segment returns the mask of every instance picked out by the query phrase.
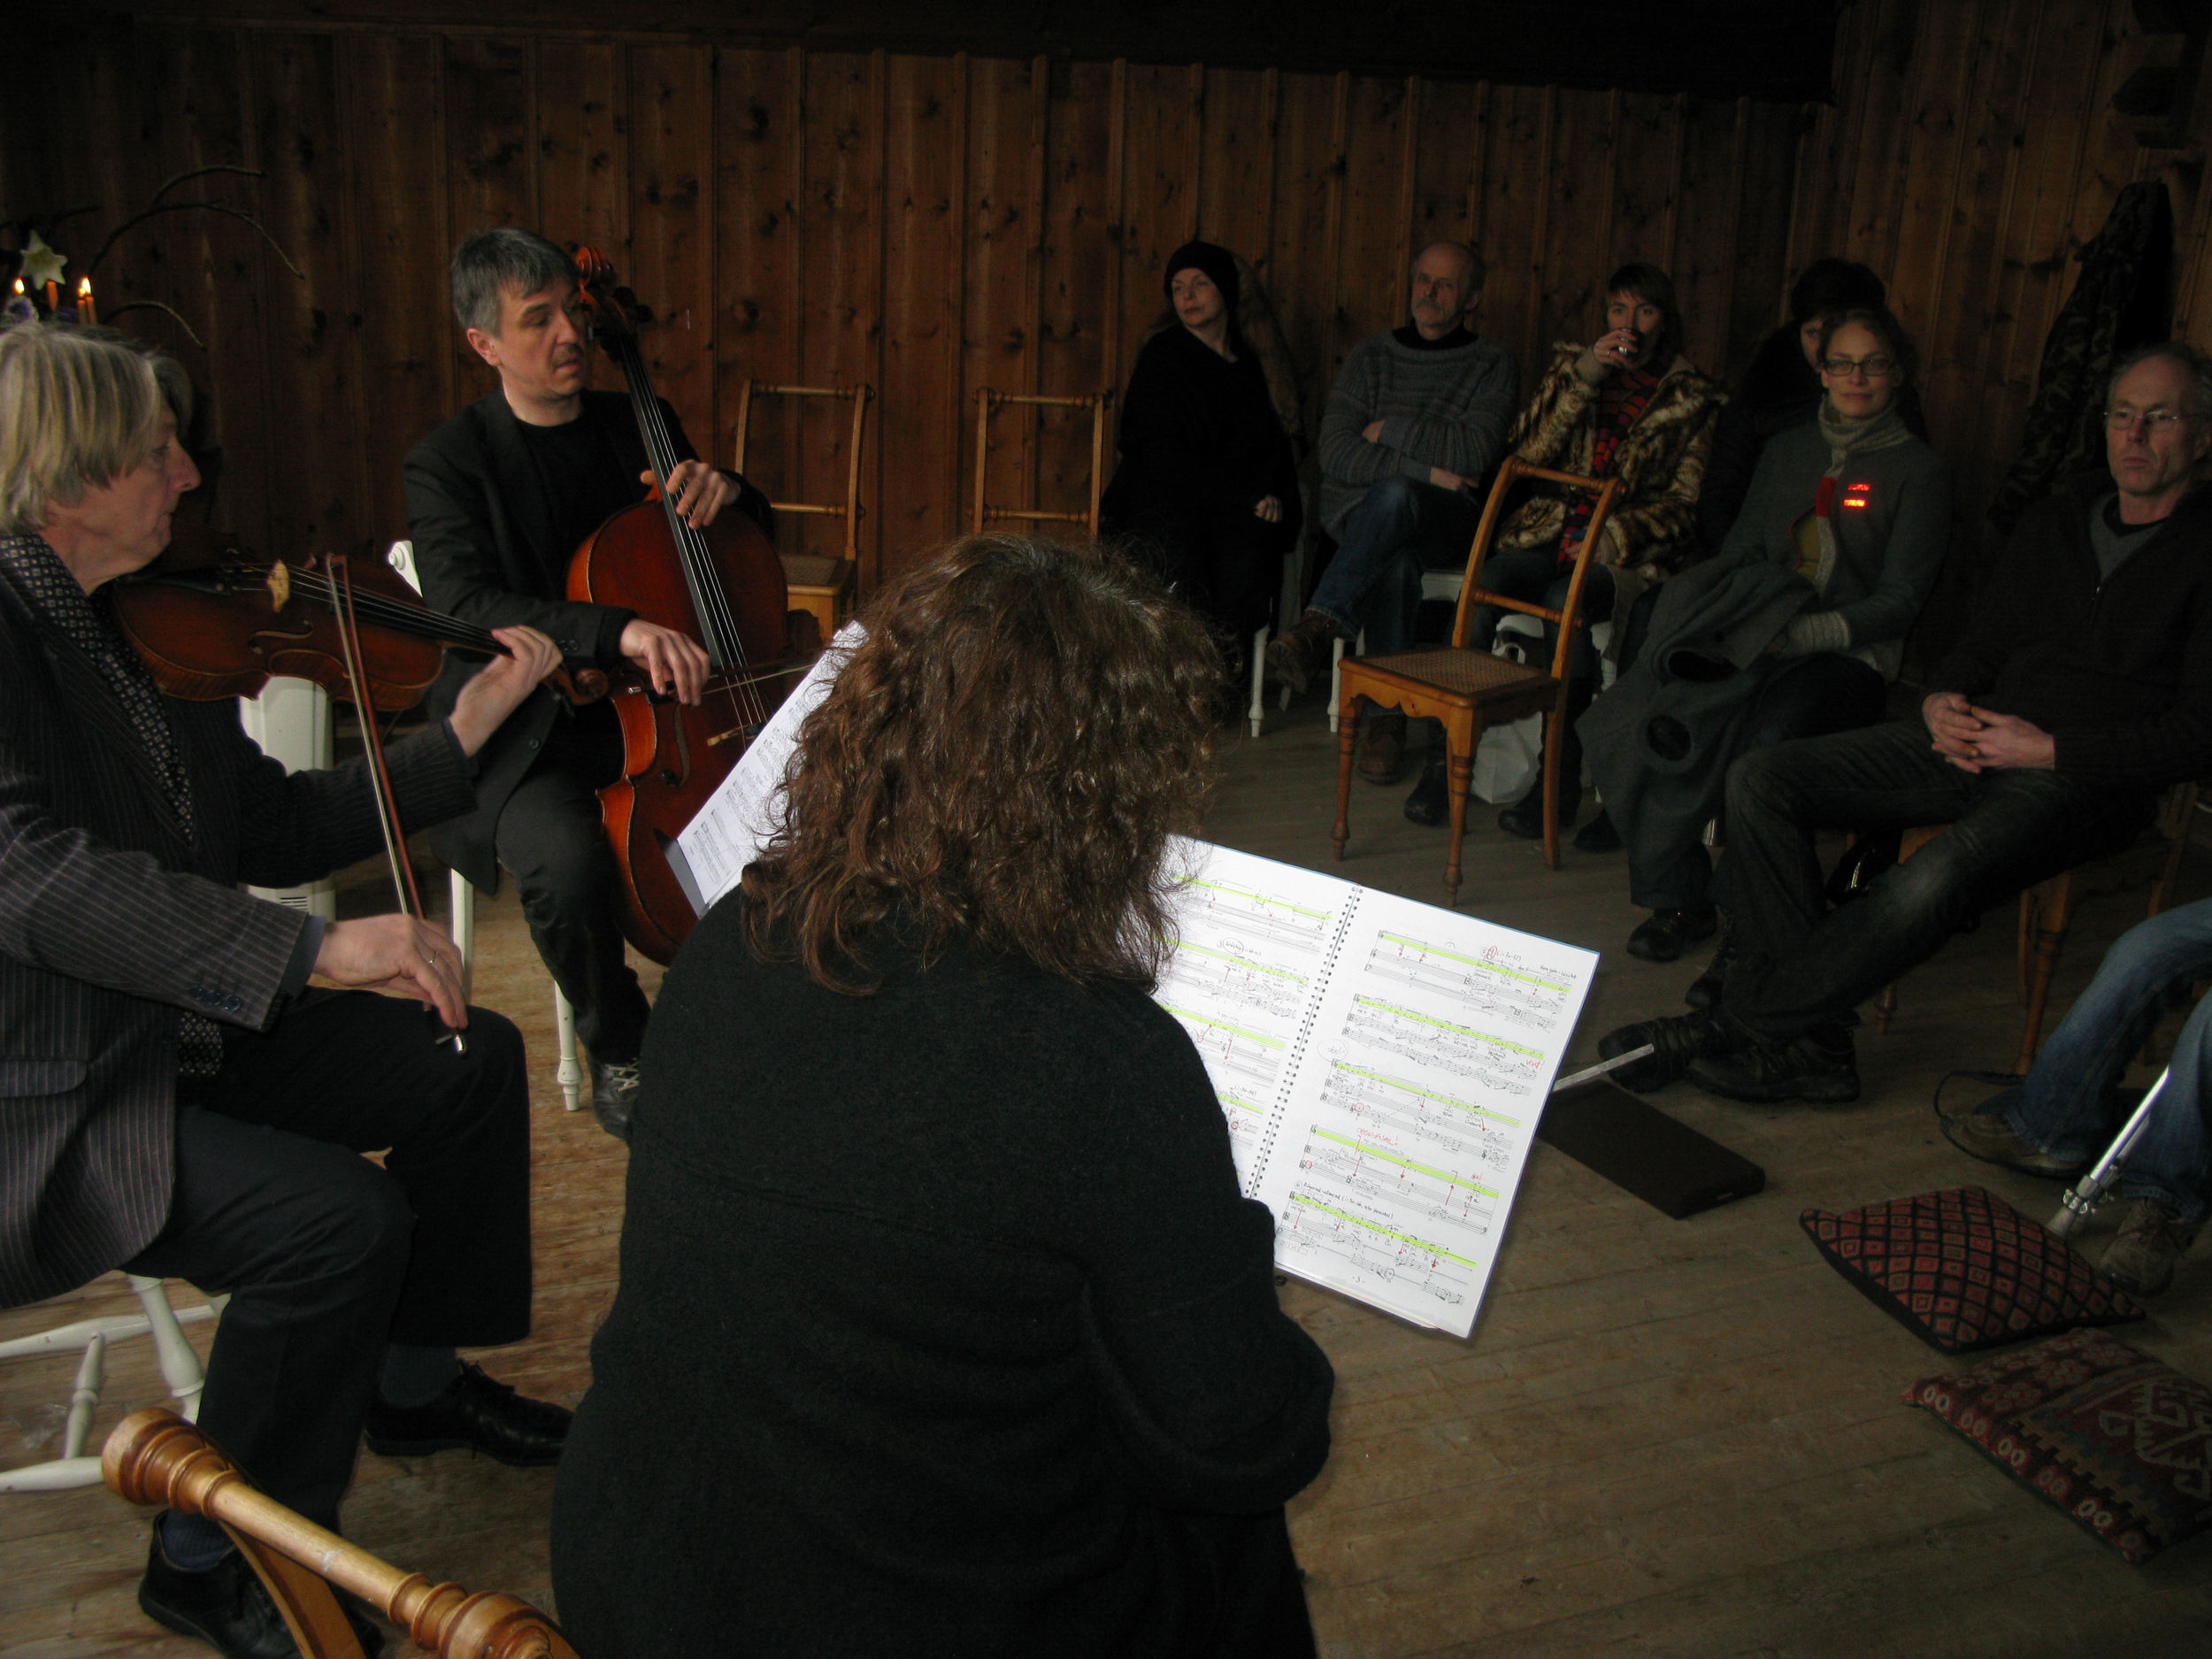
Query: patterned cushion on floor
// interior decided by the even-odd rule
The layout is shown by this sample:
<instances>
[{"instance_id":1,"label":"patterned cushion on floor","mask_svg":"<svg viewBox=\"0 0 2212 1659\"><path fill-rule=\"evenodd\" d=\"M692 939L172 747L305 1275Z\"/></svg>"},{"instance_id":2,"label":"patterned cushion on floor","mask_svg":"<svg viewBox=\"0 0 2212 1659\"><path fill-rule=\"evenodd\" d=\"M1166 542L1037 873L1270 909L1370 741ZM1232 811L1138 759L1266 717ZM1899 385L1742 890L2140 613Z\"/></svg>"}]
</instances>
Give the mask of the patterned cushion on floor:
<instances>
[{"instance_id":1,"label":"patterned cushion on floor","mask_svg":"<svg viewBox=\"0 0 2212 1659\"><path fill-rule=\"evenodd\" d=\"M2110 1325L2144 1317L2142 1310L2101 1276L2070 1246L1982 1188L1943 1190L1845 1212L1803 1210L1800 1222L1818 1248L1850 1283L1930 1343L1947 1353L1963 1353L2089 1325Z\"/></svg>"},{"instance_id":2,"label":"patterned cushion on floor","mask_svg":"<svg viewBox=\"0 0 2212 1659\"><path fill-rule=\"evenodd\" d=\"M2135 1563L2212 1525L2212 1391L2107 1333L2085 1329L1989 1360L1966 1372L1933 1377L1911 1386L1902 1398L1933 1413L2024 1483Z\"/></svg>"}]
</instances>

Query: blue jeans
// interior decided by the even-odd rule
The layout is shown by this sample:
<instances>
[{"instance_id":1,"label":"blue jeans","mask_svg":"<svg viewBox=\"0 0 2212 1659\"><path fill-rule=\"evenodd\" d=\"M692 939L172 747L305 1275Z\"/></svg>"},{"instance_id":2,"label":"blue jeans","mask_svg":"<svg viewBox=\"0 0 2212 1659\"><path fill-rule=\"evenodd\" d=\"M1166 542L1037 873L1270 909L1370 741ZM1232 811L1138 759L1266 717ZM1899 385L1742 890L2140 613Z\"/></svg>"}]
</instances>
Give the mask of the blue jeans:
<instances>
[{"instance_id":1,"label":"blue jeans","mask_svg":"<svg viewBox=\"0 0 2212 1659\"><path fill-rule=\"evenodd\" d=\"M2155 797L2045 770L2008 769L1969 774L1933 754L1924 725L1916 719L1781 744L1740 757L1729 770L1725 803L1738 960L1728 974L1727 1009L1756 1035L1782 1041L1848 1019L1858 1004L1938 950L1962 920L1991 902L2128 844L2151 820ZM1945 833L1871 883L1858 900L1829 912L1814 841L1818 829L1887 830L1945 824Z\"/></svg>"},{"instance_id":2,"label":"blue jeans","mask_svg":"<svg viewBox=\"0 0 2212 1659\"><path fill-rule=\"evenodd\" d=\"M2132 928L2110 948L2093 980L2045 1044L2023 1087L1998 1094L1984 1110L2002 1111L2016 1133L2054 1156L2086 1161L2102 1153L2123 1118L2114 1111L2113 1087L2166 1005L2169 990L2212 975L2212 899L2163 913ZM2127 1162L2120 1185L2126 1196L2153 1198L2193 1222L2207 1213L2208 1140L2203 1113L2204 1087L2212 1056L2212 997L2192 1010L2176 1044L2166 1088Z\"/></svg>"},{"instance_id":3,"label":"blue jeans","mask_svg":"<svg viewBox=\"0 0 2212 1659\"><path fill-rule=\"evenodd\" d=\"M1365 630L1370 655L1402 651L1410 647L1425 568L1463 568L1479 520L1480 506L1472 497L1400 475L1385 479L1370 488L1346 520L1339 545L1309 604L1327 615L1348 640Z\"/></svg>"}]
</instances>

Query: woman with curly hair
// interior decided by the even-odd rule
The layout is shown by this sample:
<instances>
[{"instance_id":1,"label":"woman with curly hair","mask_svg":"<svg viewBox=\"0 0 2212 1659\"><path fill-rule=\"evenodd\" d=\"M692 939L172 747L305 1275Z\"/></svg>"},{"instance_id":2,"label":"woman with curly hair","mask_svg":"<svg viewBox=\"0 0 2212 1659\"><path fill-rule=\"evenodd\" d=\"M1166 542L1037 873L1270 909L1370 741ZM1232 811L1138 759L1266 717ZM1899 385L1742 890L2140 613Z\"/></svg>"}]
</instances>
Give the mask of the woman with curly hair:
<instances>
[{"instance_id":1,"label":"woman with curly hair","mask_svg":"<svg viewBox=\"0 0 2212 1659\"><path fill-rule=\"evenodd\" d=\"M1239 1194L1220 1106L1188 1037L1148 995L1170 948L1171 833L1194 826L1210 777L1210 709L1220 671L1201 623L1116 552L985 534L950 546L878 597L859 644L802 731L780 828L733 895L705 916L664 982L642 1064L617 1301L594 1346L594 1381L563 1463L554 1521L554 1571L564 1624L595 1659L677 1653L810 1655L1294 1655L1314 1651L1281 1508L1326 1458L1329 1363L1276 1303L1271 1217Z\"/></svg>"}]
</instances>

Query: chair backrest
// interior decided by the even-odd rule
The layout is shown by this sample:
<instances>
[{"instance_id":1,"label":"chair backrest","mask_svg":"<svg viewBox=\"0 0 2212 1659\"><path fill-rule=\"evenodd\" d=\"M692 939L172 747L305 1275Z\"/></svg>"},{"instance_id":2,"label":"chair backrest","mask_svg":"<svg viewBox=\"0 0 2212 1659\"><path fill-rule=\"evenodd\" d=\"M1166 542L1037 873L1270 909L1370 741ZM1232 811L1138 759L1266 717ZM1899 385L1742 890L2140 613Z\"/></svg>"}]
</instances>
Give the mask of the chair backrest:
<instances>
[{"instance_id":1,"label":"chair backrest","mask_svg":"<svg viewBox=\"0 0 2212 1659\"><path fill-rule=\"evenodd\" d=\"M107 1440L101 1464L106 1486L127 1501L211 1517L224 1526L266 1586L306 1659L364 1659L360 1646L330 1589L334 1585L364 1599L405 1629L419 1646L450 1659L579 1659L573 1648L549 1617L518 1598L500 1594L472 1594L449 1583L434 1586L420 1574L403 1572L261 1494L196 1428L166 1409L149 1408L128 1416Z\"/></svg>"},{"instance_id":2,"label":"chair backrest","mask_svg":"<svg viewBox=\"0 0 2212 1659\"><path fill-rule=\"evenodd\" d=\"M1452 639L1455 649L1466 649L1477 605L1488 605L1539 618L1559 627L1551 676L1565 678L1576 627L1583 626L1578 611L1591 556L1601 543L1602 533L1622 485L1618 477L1603 480L1535 466L1510 456L1502 463L1478 526L1459 596ZM1479 576L1492 548L1512 486L1524 479L1542 480L1595 495L1596 499L1583 539L1574 556L1569 586L1563 606L1559 610L1490 592L1481 588Z\"/></svg>"},{"instance_id":3,"label":"chair backrest","mask_svg":"<svg viewBox=\"0 0 2212 1659\"><path fill-rule=\"evenodd\" d=\"M974 493L971 519L972 531L979 534L989 521L999 519L1080 523L1094 535L1097 535L1103 485L1107 416L1114 396L1111 391L1077 396L1001 393L985 386L977 391ZM1093 415L1087 510L1081 512L995 505L988 503L987 483L991 416L1000 406L1087 408Z\"/></svg>"},{"instance_id":4,"label":"chair backrest","mask_svg":"<svg viewBox=\"0 0 2212 1659\"><path fill-rule=\"evenodd\" d=\"M750 422L756 397L821 398L849 401L852 408L846 485L842 501L833 503L773 500L770 503L774 511L804 515L823 515L842 518L845 531L845 557L856 561L859 524L864 512L858 499L867 407L873 395L871 385L823 387L773 384L749 379L741 384L738 411L734 426L733 470L743 474L749 445Z\"/></svg>"}]
</instances>

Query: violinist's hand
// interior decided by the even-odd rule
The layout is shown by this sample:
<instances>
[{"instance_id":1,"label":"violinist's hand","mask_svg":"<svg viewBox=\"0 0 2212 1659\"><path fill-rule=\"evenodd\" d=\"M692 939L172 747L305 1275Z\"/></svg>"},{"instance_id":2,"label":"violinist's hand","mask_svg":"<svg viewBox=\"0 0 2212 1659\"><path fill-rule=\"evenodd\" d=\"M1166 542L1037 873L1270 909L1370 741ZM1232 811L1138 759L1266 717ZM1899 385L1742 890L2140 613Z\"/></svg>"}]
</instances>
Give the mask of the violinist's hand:
<instances>
[{"instance_id":1,"label":"violinist's hand","mask_svg":"<svg viewBox=\"0 0 2212 1659\"><path fill-rule=\"evenodd\" d=\"M654 689L664 695L672 695L684 703L697 705L710 663L703 648L684 634L635 618L625 628L618 645L621 652L644 673Z\"/></svg>"},{"instance_id":2,"label":"violinist's hand","mask_svg":"<svg viewBox=\"0 0 2212 1659\"><path fill-rule=\"evenodd\" d=\"M464 687L449 718L456 736L465 753L473 757L498 727L562 662L559 650L551 639L534 628L517 626L493 630L494 635L507 646L511 655L493 657Z\"/></svg>"},{"instance_id":3,"label":"violinist's hand","mask_svg":"<svg viewBox=\"0 0 2212 1659\"><path fill-rule=\"evenodd\" d=\"M671 472L668 488L677 511L694 528L706 529L739 493L726 474L696 459L680 462ZM641 480L649 485L656 480L650 469L641 474Z\"/></svg>"},{"instance_id":4,"label":"violinist's hand","mask_svg":"<svg viewBox=\"0 0 2212 1659\"><path fill-rule=\"evenodd\" d=\"M459 1030L467 1021L460 956L450 938L438 926L404 915L389 914L332 922L325 930L313 972L339 986L411 995L434 1008L449 1027Z\"/></svg>"}]
</instances>

